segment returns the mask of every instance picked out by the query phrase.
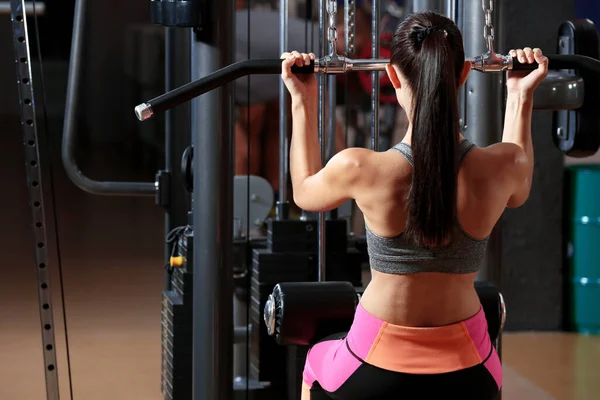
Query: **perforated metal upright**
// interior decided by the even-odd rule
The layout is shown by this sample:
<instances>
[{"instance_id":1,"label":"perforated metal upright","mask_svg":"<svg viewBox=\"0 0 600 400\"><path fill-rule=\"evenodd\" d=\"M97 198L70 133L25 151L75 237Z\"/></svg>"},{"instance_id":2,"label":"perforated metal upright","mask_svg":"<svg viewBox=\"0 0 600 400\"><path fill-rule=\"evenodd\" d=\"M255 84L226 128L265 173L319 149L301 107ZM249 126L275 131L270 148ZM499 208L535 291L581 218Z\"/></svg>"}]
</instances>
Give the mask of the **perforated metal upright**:
<instances>
[{"instance_id":1,"label":"perforated metal upright","mask_svg":"<svg viewBox=\"0 0 600 400\"><path fill-rule=\"evenodd\" d=\"M41 165L33 83L25 2L24 0L11 0L11 14L19 99L21 110L21 121L25 154L26 173L30 207L32 218L33 235L35 254L35 265L42 337L44 366L47 400L58 400L60 397L55 345L54 323L50 279L50 264L48 259L45 208L43 193Z\"/></svg>"}]
</instances>

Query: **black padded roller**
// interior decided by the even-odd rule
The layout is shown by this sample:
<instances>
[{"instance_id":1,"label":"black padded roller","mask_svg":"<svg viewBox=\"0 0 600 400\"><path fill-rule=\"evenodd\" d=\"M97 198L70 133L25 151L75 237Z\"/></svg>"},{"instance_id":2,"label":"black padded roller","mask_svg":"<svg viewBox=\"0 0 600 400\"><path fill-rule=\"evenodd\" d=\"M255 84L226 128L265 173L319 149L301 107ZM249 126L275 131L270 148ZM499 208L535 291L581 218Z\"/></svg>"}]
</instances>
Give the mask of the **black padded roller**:
<instances>
[{"instance_id":1,"label":"black padded roller","mask_svg":"<svg viewBox=\"0 0 600 400\"><path fill-rule=\"evenodd\" d=\"M477 292L484 311L488 326L488 330L490 337L493 343L498 338L501 333L502 318L501 299L499 290L492 282L484 281L477 281L475 284L475 288Z\"/></svg>"},{"instance_id":2,"label":"black padded roller","mask_svg":"<svg viewBox=\"0 0 600 400\"><path fill-rule=\"evenodd\" d=\"M265 321L270 334L275 336L277 343L281 345L311 345L328 336L341 332L346 332L350 329L358 302L358 297L354 286L348 282L300 282L296 283L281 283L276 285L265 307Z\"/></svg>"},{"instance_id":3,"label":"black padded roller","mask_svg":"<svg viewBox=\"0 0 600 400\"><path fill-rule=\"evenodd\" d=\"M350 282L302 282L300 283L281 283L276 285L265 307L264 316L269 334L274 336L279 345L311 345L328 336L341 332L347 332L351 326L358 301L358 296L356 290ZM488 324L488 332L493 343L501 333L504 315L504 311L500 293L498 289L493 283L486 281L479 281L474 284Z\"/></svg>"}]
</instances>

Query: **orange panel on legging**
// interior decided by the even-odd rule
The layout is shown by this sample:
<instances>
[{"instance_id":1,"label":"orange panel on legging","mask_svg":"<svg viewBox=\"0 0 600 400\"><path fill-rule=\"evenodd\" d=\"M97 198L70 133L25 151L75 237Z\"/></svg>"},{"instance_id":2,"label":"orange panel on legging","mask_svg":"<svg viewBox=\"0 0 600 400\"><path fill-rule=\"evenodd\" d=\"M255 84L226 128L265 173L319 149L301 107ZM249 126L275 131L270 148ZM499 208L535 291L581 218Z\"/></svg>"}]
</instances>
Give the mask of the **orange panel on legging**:
<instances>
[{"instance_id":1,"label":"orange panel on legging","mask_svg":"<svg viewBox=\"0 0 600 400\"><path fill-rule=\"evenodd\" d=\"M464 322L438 327L426 328L398 326L385 322L381 327L379 333L366 358L365 362L377 367L392 371L416 374L440 374L469 368L482 363L482 359L470 335Z\"/></svg>"}]
</instances>

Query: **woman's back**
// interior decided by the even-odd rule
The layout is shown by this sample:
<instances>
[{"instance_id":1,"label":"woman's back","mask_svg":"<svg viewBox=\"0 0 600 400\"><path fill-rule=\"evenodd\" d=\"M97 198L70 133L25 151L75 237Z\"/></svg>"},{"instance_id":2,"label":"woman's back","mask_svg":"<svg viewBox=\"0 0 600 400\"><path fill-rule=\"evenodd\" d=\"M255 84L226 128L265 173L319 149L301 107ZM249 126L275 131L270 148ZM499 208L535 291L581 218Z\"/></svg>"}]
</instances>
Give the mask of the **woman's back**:
<instances>
[{"instance_id":1,"label":"woman's back","mask_svg":"<svg viewBox=\"0 0 600 400\"><path fill-rule=\"evenodd\" d=\"M393 149L387 152L374 154L375 159L364 166L373 165L371 190L366 190L357 203L364 213L372 265L372 279L361 300L363 307L377 317L395 324L407 326L441 326L466 319L480 311L480 302L472 285L483 260L488 237L509 201L505 185L511 181L506 175L510 168L506 144L482 148L468 146L468 142L462 141L457 186L457 220L452 238L448 244L437 249L416 245L403 237L407 224L407 195L411 185L412 169L410 158ZM400 145L405 149L410 153L409 145Z\"/></svg>"}]
</instances>

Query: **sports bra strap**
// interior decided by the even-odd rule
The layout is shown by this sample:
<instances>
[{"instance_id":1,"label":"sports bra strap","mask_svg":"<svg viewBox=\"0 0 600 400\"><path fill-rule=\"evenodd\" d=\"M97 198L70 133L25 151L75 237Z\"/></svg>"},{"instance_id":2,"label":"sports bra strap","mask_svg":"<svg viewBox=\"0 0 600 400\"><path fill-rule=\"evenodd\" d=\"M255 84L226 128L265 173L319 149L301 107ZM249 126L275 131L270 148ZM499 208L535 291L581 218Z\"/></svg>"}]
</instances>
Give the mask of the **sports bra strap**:
<instances>
[{"instance_id":1,"label":"sports bra strap","mask_svg":"<svg viewBox=\"0 0 600 400\"><path fill-rule=\"evenodd\" d=\"M403 142L399 142L401 143L396 144L392 149L397 151L403 156L407 159L411 166L414 166L413 160L413 156L411 147L407 144ZM475 145L465 138L459 144L459 153L460 155L459 162L462 162L464 158L475 146Z\"/></svg>"},{"instance_id":2,"label":"sports bra strap","mask_svg":"<svg viewBox=\"0 0 600 400\"><path fill-rule=\"evenodd\" d=\"M414 165L413 163L412 150L411 148L408 144L401 142L391 148L397 151L405 157L412 167Z\"/></svg>"}]
</instances>

